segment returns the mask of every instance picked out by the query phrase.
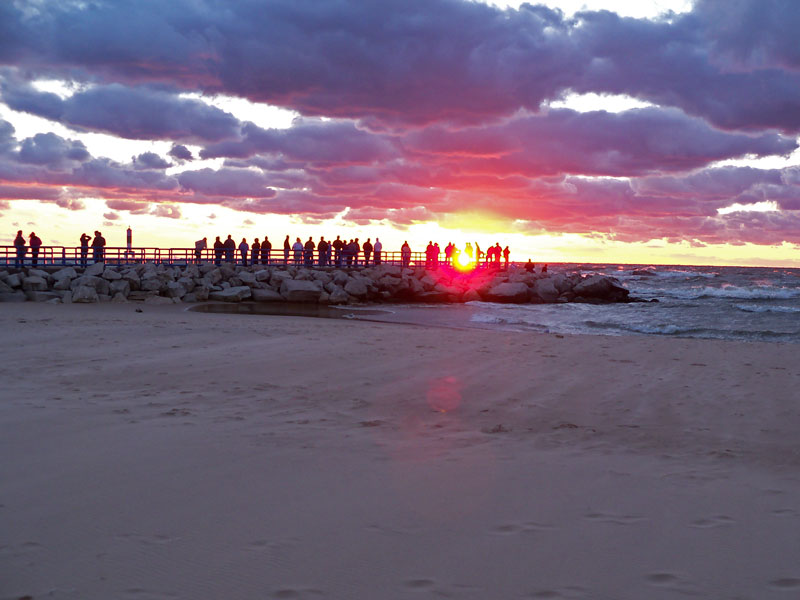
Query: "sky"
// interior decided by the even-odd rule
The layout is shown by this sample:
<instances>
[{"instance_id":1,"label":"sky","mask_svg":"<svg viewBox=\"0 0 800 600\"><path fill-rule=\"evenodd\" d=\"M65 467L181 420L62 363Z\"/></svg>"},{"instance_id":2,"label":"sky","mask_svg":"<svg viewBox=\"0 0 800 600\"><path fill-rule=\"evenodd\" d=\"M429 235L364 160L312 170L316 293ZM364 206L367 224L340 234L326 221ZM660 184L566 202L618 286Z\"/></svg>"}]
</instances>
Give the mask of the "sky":
<instances>
[{"instance_id":1,"label":"sky","mask_svg":"<svg viewBox=\"0 0 800 600\"><path fill-rule=\"evenodd\" d=\"M0 239L10 245L17 230L36 231L46 245L75 246L81 233L101 230L111 246L123 246L127 227L132 227L136 247L192 247L197 238L232 235L236 239L302 237L380 238L388 251L407 241L420 251L429 241L510 245L513 260L655 264L715 264L800 266L800 44L800 3L793 0L511 1L441 0L80 0L8 0L0 3Z\"/></svg>"}]
</instances>

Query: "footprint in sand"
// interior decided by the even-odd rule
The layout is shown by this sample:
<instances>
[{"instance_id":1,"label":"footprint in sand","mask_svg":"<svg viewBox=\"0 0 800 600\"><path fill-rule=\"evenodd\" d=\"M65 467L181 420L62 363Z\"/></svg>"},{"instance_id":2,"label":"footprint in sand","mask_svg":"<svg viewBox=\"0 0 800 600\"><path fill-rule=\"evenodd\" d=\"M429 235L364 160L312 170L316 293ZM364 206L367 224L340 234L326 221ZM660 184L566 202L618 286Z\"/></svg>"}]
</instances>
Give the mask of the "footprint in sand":
<instances>
[{"instance_id":1,"label":"footprint in sand","mask_svg":"<svg viewBox=\"0 0 800 600\"><path fill-rule=\"evenodd\" d=\"M552 530L553 526L532 521L530 522L503 524L495 526L491 531L491 533L499 535L534 533L541 531Z\"/></svg>"},{"instance_id":2,"label":"footprint in sand","mask_svg":"<svg viewBox=\"0 0 800 600\"><path fill-rule=\"evenodd\" d=\"M792 578L781 578L770 582L770 586L775 589L783 591L797 590L800 589L800 578L790 577Z\"/></svg>"},{"instance_id":3,"label":"footprint in sand","mask_svg":"<svg viewBox=\"0 0 800 600\"><path fill-rule=\"evenodd\" d=\"M589 513L585 515L585 519L597 522L608 523L619 525L630 525L647 520L646 517L638 515L623 515L608 513Z\"/></svg>"},{"instance_id":4,"label":"footprint in sand","mask_svg":"<svg viewBox=\"0 0 800 600\"><path fill-rule=\"evenodd\" d=\"M735 522L734 519L724 515L721 515L698 519L692 522L691 526L695 528L711 528L731 525Z\"/></svg>"}]
</instances>

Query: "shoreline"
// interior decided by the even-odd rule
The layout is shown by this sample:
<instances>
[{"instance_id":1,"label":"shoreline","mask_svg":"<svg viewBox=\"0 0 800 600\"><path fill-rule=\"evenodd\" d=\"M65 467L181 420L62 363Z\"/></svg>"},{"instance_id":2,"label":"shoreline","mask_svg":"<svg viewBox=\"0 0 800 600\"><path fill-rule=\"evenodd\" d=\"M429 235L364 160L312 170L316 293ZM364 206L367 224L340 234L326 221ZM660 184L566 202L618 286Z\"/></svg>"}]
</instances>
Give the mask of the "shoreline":
<instances>
[{"instance_id":1,"label":"shoreline","mask_svg":"<svg viewBox=\"0 0 800 600\"><path fill-rule=\"evenodd\" d=\"M778 598L799 589L800 482L799 411L794 391L800 372L792 344L671 338L507 333L482 329L461 330L351 319L263 318L186 311L184 305L105 304L88 306L21 303L0 310L2 398L0 405L0 451L10 458L0 464L4 534L0 572L4 597L73 599L196 597L371 598L379 588L388 597L409 598L432 594L475 600L497 597L664 599L676 596Z\"/></svg>"}]
</instances>

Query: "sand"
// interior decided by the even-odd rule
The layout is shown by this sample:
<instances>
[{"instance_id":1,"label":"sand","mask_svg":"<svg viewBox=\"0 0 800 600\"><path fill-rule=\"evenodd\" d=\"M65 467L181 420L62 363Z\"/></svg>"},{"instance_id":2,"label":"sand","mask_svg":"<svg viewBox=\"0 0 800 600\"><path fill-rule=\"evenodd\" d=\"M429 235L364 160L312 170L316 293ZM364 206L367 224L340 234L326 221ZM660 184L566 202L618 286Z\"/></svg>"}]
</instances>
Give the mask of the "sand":
<instances>
[{"instance_id":1,"label":"sand","mask_svg":"<svg viewBox=\"0 0 800 600\"><path fill-rule=\"evenodd\" d=\"M0 599L202 599L339 598L343 599L506 598L668 599L686 596L721 599L795 598L800 594L800 372L795 345L635 337L535 335L324 319L191 313L184 306L78 305L0 305Z\"/></svg>"}]
</instances>

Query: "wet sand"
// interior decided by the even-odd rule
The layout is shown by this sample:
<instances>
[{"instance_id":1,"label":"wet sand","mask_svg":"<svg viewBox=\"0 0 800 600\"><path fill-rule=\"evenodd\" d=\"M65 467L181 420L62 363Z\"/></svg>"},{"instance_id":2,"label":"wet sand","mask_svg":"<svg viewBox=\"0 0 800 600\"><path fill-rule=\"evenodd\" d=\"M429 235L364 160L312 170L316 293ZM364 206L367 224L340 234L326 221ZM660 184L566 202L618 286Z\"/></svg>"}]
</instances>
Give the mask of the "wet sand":
<instances>
[{"instance_id":1,"label":"wet sand","mask_svg":"<svg viewBox=\"0 0 800 600\"><path fill-rule=\"evenodd\" d=\"M788 598L800 592L800 413L796 346L683 339L528 334L335 319L186 312L185 306L45 305L28 303L0 308L0 449L0 598L96 599L237 598L524 598L663 599L687 596L710 598Z\"/></svg>"}]
</instances>

